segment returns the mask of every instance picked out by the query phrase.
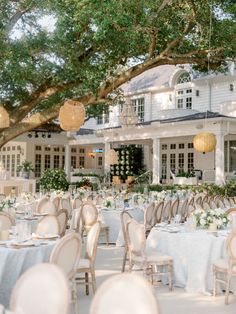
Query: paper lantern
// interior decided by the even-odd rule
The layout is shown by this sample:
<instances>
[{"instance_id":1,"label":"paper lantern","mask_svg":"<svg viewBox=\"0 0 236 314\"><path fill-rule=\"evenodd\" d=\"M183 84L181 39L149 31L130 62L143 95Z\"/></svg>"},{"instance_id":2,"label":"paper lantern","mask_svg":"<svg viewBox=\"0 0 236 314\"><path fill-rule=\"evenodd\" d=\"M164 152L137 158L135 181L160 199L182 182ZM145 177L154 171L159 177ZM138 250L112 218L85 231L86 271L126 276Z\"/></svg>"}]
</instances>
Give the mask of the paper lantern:
<instances>
[{"instance_id":1,"label":"paper lantern","mask_svg":"<svg viewBox=\"0 0 236 314\"><path fill-rule=\"evenodd\" d=\"M118 162L118 154L114 149L110 149L109 151L108 158L108 163L111 165L117 164Z\"/></svg>"},{"instance_id":2,"label":"paper lantern","mask_svg":"<svg viewBox=\"0 0 236 314\"><path fill-rule=\"evenodd\" d=\"M84 124L85 116L85 108L83 104L77 101L71 100L67 100L64 104L60 109L59 114L59 119L61 128L66 131L78 131L83 124Z\"/></svg>"},{"instance_id":3,"label":"paper lantern","mask_svg":"<svg viewBox=\"0 0 236 314\"><path fill-rule=\"evenodd\" d=\"M196 135L193 140L193 145L196 150L203 153L210 152L211 152L215 149L216 145L216 139L214 134L206 132L203 132Z\"/></svg>"},{"instance_id":4,"label":"paper lantern","mask_svg":"<svg viewBox=\"0 0 236 314\"><path fill-rule=\"evenodd\" d=\"M0 128L5 128L9 127L10 123L9 115L7 111L6 111L4 107L0 106Z\"/></svg>"}]
</instances>

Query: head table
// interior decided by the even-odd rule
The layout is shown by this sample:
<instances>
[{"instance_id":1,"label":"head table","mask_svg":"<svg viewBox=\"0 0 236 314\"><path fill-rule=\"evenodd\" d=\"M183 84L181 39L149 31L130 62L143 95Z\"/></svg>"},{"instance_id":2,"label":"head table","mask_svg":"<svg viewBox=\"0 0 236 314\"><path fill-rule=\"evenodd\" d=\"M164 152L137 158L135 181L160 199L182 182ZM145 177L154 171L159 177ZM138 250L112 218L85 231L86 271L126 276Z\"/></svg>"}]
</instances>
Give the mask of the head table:
<instances>
[{"instance_id":1,"label":"head table","mask_svg":"<svg viewBox=\"0 0 236 314\"><path fill-rule=\"evenodd\" d=\"M6 307L8 307L12 289L20 276L29 268L38 263L48 262L52 250L55 244L55 241L50 241L38 242L36 246L29 247L25 248L17 248L5 247L0 240L0 304L2 304Z\"/></svg>"},{"instance_id":2,"label":"head table","mask_svg":"<svg viewBox=\"0 0 236 314\"><path fill-rule=\"evenodd\" d=\"M226 258L226 250L225 246L227 234L229 233L229 230L224 230L213 233L206 230L197 230L193 232L187 232L183 226L179 227L164 227L160 225L159 227L154 227L151 231L147 239L147 251L153 253L160 252L172 256L174 261L174 286L183 287L187 292L194 293L201 293L208 294L212 291L213 285L213 277L212 266L213 262L219 259ZM236 283L232 282L232 289L236 291Z\"/></svg>"}]
</instances>

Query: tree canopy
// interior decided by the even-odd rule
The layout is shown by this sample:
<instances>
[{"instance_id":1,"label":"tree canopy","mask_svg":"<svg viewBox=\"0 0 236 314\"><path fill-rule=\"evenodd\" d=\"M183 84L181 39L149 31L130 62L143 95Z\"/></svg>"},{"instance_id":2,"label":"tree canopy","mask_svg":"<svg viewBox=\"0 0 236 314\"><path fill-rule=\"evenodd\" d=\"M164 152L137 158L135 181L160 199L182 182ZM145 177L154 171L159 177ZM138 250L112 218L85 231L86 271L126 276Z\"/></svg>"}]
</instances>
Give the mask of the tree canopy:
<instances>
[{"instance_id":1,"label":"tree canopy","mask_svg":"<svg viewBox=\"0 0 236 314\"><path fill-rule=\"evenodd\" d=\"M0 131L0 146L22 133L33 129L57 117L61 105L65 99L79 99L88 109L89 114L98 114L99 108L104 109L104 104L108 104L111 93L118 90L121 85L150 68L165 64L194 64L201 70L206 70L209 64L212 69L218 69L225 65L225 61L234 59L236 47L236 5L234 0L209 0L203 1L189 0L62 0L0 0L0 102L10 114L10 127Z\"/></svg>"}]
</instances>

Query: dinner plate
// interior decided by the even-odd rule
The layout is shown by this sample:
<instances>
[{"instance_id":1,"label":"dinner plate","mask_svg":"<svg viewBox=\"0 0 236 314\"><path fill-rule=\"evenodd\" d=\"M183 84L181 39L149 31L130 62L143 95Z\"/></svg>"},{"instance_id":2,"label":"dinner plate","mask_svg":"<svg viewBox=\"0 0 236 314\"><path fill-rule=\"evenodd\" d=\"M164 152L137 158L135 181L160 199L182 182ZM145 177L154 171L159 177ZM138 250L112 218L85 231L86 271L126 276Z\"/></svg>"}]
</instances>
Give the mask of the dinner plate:
<instances>
[{"instance_id":1,"label":"dinner plate","mask_svg":"<svg viewBox=\"0 0 236 314\"><path fill-rule=\"evenodd\" d=\"M34 213L34 216L39 217L46 216L49 214L47 213Z\"/></svg>"},{"instance_id":2,"label":"dinner plate","mask_svg":"<svg viewBox=\"0 0 236 314\"><path fill-rule=\"evenodd\" d=\"M13 248L25 248L35 246L35 243L31 240L27 240L29 241L15 242L17 241L9 242L7 245L8 247Z\"/></svg>"},{"instance_id":3,"label":"dinner plate","mask_svg":"<svg viewBox=\"0 0 236 314\"><path fill-rule=\"evenodd\" d=\"M60 236L58 235L52 234L42 235L36 234L31 235L34 237L32 238L39 239L56 239Z\"/></svg>"}]
</instances>

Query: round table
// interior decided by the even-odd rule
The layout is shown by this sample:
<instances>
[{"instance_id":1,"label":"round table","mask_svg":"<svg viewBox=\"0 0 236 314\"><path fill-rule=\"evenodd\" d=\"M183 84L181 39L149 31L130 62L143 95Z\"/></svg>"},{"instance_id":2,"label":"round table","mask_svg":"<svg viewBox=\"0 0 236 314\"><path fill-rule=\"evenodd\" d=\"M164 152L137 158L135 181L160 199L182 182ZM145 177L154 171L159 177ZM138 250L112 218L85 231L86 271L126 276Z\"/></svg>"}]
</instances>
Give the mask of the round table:
<instances>
[{"instance_id":1,"label":"round table","mask_svg":"<svg viewBox=\"0 0 236 314\"><path fill-rule=\"evenodd\" d=\"M180 232L176 233L170 230L170 232L164 229L154 227L151 231L147 239L146 248L148 253L155 252L160 252L172 256L174 261L174 286L183 287L187 292L196 293L209 293L212 291L213 283L213 278L212 265L214 261L222 258L226 258L226 252L225 247L227 230L218 233L219 236L216 236L206 230L197 230L194 232L186 232L183 227L180 228ZM236 291L236 283L232 282L231 288Z\"/></svg>"},{"instance_id":2,"label":"round table","mask_svg":"<svg viewBox=\"0 0 236 314\"><path fill-rule=\"evenodd\" d=\"M12 290L16 282L21 275L29 268L36 264L44 262L48 262L52 250L56 242L57 241L48 241L47 244L42 244L38 246L25 248L21 248L17 249L0 246L0 304L2 304L6 307L9 307L9 303Z\"/></svg>"}]
</instances>

